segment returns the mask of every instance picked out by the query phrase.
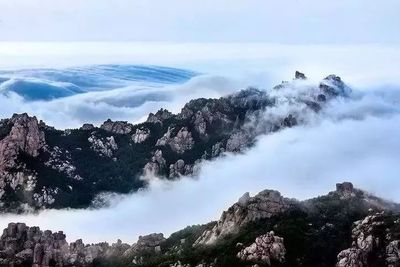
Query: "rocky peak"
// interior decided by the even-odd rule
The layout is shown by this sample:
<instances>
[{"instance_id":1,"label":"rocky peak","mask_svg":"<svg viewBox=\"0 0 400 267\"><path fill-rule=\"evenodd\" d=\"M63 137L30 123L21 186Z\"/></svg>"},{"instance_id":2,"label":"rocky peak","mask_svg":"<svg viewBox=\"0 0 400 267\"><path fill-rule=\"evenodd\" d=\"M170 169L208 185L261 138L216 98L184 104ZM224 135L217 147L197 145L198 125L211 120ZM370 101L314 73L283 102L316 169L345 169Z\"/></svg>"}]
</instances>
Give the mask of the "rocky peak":
<instances>
[{"instance_id":1,"label":"rocky peak","mask_svg":"<svg viewBox=\"0 0 400 267\"><path fill-rule=\"evenodd\" d=\"M272 231L268 233L261 236L257 237L254 243L238 252L237 257L244 261L266 264L266 265L271 266L272 261L283 263L285 259L286 250L284 245L283 238L276 236L274 232Z\"/></svg>"},{"instance_id":2,"label":"rocky peak","mask_svg":"<svg viewBox=\"0 0 400 267\"><path fill-rule=\"evenodd\" d=\"M193 138L191 133L188 129L187 127L182 127L176 134L174 137L171 137L172 133L175 130L172 128L168 128L167 132L164 134L165 135L158 140L157 141L156 146L162 146L169 145L173 151L174 151L179 154L181 154L188 150L192 149L192 148L194 144Z\"/></svg>"},{"instance_id":3,"label":"rocky peak","mask_svg":"<svg viewBox=\"0 0 400 267\"><path fill-rule=\"evenodd\" d=\"M118 134L126 134L130 133L133 129L133 125L125 121L112 121L109 119L103 123L100 127L100 128L109 132L115 133Z\"/></svg>"},{"instance_id":4,"label":"rocky peak","mask_svg":"<svg viewBox=\"0 0 400 267\"><path fill-rule=\"evenodd\" d=\"M349 89L346 84L342 81L340 77L335 75L329 75L321 81L319 87L322 91L324 93L332 97L333 96L347 96L349 93Z\"/></svg>"},{"instance_id":5,"label":"rocky peak","mask_svg":"<svg viewBox=\"0 0 400 267\"><path fill-rule=\"evenodd\" d=\"M364 219L355 222L352 231L352 247L344 250L339 253L337 257L337 267L371 266L388 266L392 267L399 266L400 262L400 252L399 248L400 241L392 234L393 230L389 229L395 226L397 229L398 220L392 221L394 219L384 213L386 212L380 212L366 216Z\"/></svg>"},{"instance_id":6,"label":"rocky peak","mask_svg":"<svg viewBox=\"0 0 400 267\"><path fill-rule=\"evenodd\" d=\"M354 189L353 184L350 182L344 182L342 183L337 183L336 186L336 190L335 192L342 198L347 198L354 197L356 194L357 189Z\"/></svg>"},{"instance_id":7,"label":"rocky peak","mask_svg":"<svg viewBox=\"0 0 400 267\"><path fill-rule=\"evenodd\" d=\"M139 236L138 242L134 244L128 249L123 254L125 258L134 258L134 262L135 262L139 263L141 260L138 256L142 254L149 254L160 253L161 251L161 244L166 241L165 236L161 233L155 233L143 236Z\"/></svg>"},{"instance_id":8,"label":"rocky peak","mask_svg":"<svg viewBox=\"0 0 400 267\"><path fill-rule=\"evenodd\" d=\"M298 71L296 71L295 74L295 79L302 80L306 80L307 78L304 73L302 73Z\"/></svg>"},{"instance_id":9,"label":"rocky peak","mask_svg":"<svg viewBox=\"0 0 400 267\"><path fill-rule=\"evenodd\" d=\"M171 112L166 109L165 109L161 108L163 109L158 110L155 114L151 113L149 115L146 122L153 123L161 123L165 120L170 118L174 115Z\"/></svg>"},{"instance_id":10,"label":"rocky peak","mask_svg":"<svg viewBox=\"0 0 400 267\"><path fill-rule=\"evenodd\" d=\"M141 143L147 140L150 136L150 130L146 128L137 128L135 133L132 135L132 139L134 142L135 143Z\"/></svg>"},{"instance_id":11,"label":"rocky peak","mask_svg":"<svg viewBox=\"0 0 400 267\"><path fill-rule=\"evenodd\" d=\"M220 219L212 229L207 230L196 240L195 245L210 245L215 243L219 239L229 234L238 232L240 228L248 223L259 219L268 218L283 212L293 205L294 205L294 202L281 196L280 192L273 190L265 190L252 197L247 193L240 198L238 202L231 206L228 210L223 212Z\"/></svg>"},{"instance_id":12,"label":"rocky peak","mask_svg":"<svg viewBox=\"0 0 400 267\"><path fill-rule=\"evenodd\" d=\"M40 150L45 144L45 137L43 132L39 128L39 124L37 118L28 116L28 114L24 113L22 114L14 114L8 122L10 129L9 133L0 141L0 169L5 170L3 169L14 167L16 158L17 158L19 152L21 151L33 157L38 156Z\"/></svg>"},{"instance_id":13,"label":"rocky peak","mask_svg":"<svg viewBox=\"0 0 400 267\"><path fill-rule=\"evenodd\" d=\"M95 128L93 124L86 123L84 124L80 127L80 130L93 130Z\"/></svg>"},{"instance_id":14,"label":"rocky peak","mask_svg":"<svg viewBox=\"0 0 400 267\"><path fill-rule=\"evenodd\" d=\"M66 240L66 236L62 231L54 232L47 230L43 231L38 227L29 227L22 223L10 223L6 229L4 229L3 234L0 239L0 266L32 266L37 267L60 266L91 266L94 260L100 258L105 258L111 256L120 256L131 247L127 244L125 244L120 241L110 246L105 242L97 244L85 245L81 239L68 244Z\"/></svg>"},{"instance_id":15,"label":"rocky peak","mask_svg":"<svg viewBox=\"0 0 400 267\"><path fill-rule=\"evenodd\" d=\"M234 94L227 98L231 103L234 106L239 108L252 109L259 109L265 107L272 102L266 91L251 87Z\"/></svg>"},{"instance_id":16,"label":"rocky peak","mask_svg":"<svg viewBox=\"0 0 400 267\"><path fill-rule=\"evenodd\" d=\"M163 234L161 233L155 233L151 234L143 236L139 236L139 238L137 244L137 245L141 246L152 247L160 246L159 245L166 240Z\"/></svg>"}]
</instances>

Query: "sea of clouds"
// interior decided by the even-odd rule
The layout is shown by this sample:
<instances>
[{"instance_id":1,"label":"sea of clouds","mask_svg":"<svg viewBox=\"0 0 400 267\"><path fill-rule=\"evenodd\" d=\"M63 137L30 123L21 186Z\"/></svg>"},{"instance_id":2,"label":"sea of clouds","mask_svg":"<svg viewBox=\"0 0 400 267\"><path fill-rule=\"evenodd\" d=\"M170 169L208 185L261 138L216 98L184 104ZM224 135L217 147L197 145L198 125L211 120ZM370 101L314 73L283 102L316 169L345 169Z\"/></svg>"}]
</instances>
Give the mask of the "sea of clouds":
<instances>
[{"instance_id":1,"label":"sea of clouds","mask_svg":"<svg viewBox=\"0 0 400 267\"><path fill-rule=\"evenodd\" d=\"M336 51L336 56L341 56L343 72L348 74L353 91L349 99L339 99L332 102L318 115L304 115L306 124L272 134L260 136L255 146L241 155L228 154L211 162L205 162L197 178L183 177L177 181L167 181L152 177L142 177L150 182L148 189L130 195L109 197L110 206L102 209L70 210L46 210L37 214L11 215L1 215L0 228L5 227L9 221L21 221L31 225L39 225L42 229L64 230L70 242L81 237L85 242L114 241L119 238L127 242L135 242L138 236L154 232L163 232L167 235L188 225L203 223L218 219L221 213L247 191L253 194L267 188L276 189L286 196L304 199L332 191L336 182L351 181L357 186L387 199L400 202L399 192L400 152L400 88L395 77L400 68L388 61L387 55L383 52L382 61L372 53L369 60L362 58L361 62L355 63L351 60L361 58L358 52L354 52L356 56L352 58L347 48L343 48L343 53ZM15 95L0 107L0 113L11 103L21 104L21 109L52 121L54 125L63 126L59 117L64 116L65 121L73 126L85 121L99 123L106 116L113 116L131 121L140 120L150 111L154 112L160 107L166 107L177 112L188 99L202 96L217 97L244 87L254 81L268 88L271 82L277 81L286 70L300 63L277 64L278 70L272 68L264 70L254 67L259 63L254 63L252 71L248 72L240 63L252 61L237 59L235 67L242 70L241 75L245 79L234 79L214 75L212 64L208 63L210 74L196 77L183 84L167 86L150 90L167 92L169 96L161 101L147 101L135 107L121 107L117 104L111 109L107 101L114 103L125 100L129 102L138 98L138 92L127 88L77 95L71 97L39 102L28 102ZM320 71L324 70L328 74L339 67L341 60L334 60L332 55L316 51L316 57L311 57L309 62L316 62L319 55L319 66L325 66L319 70L303 65L307 69L315 69L310 72L311 83L323 77ZM282 110L265 113L269 117L280 114ZM265 78L258 78L269 69L271 74ZM352 62L353 72L346 62ZM399 57L398 53L393 53L393 58ZM348 81L347 77L342 75L343 81ZM371 63L380 68L372 68ZM360 63L370 62L367 66ZM372 69L376 69L377 73L373 74ZM284 79L291 79L291 74ZM290 53L295 59L299 57ZM144 89L143 95L149 93ZM84 107L83 102L91 108Z\"/></svg>"}]
</instances>

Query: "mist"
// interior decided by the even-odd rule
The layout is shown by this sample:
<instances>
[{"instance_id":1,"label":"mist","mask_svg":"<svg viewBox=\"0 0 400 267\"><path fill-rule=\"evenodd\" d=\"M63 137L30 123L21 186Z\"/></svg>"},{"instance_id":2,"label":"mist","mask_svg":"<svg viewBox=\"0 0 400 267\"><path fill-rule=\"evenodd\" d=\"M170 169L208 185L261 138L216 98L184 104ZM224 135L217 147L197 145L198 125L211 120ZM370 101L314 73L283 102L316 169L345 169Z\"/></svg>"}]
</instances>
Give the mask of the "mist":
<instances>
[{"instance_id":1,"label":"mist","mask_svg":"<svg viewBox=\"0 0 400 267\"><path fill-rule=\"evenodd\" d=\"M149 187L145 190L125 196L117 195L109 195L110 207L93 210L45 210L37 214L11 215L2 215L0 219L0 229L12 221L24 222L30 225L38 225L43 229L62 230L66 233L69 242L81 237L86 242L114 241L119 238L126 242L135 242L138 236L154 232L162 232L167 235L188 225L205 223L219 218L220 214L246 192L253 194L265 189L277 189L285 196L297 198L301 200L327 193L335 189L335 183L346 181L354 182L355 186L387 199L400 202L400 197L398 193L400 166L400 111L399 107L400 95L400 88L393 88L389 91L379 88L367 90L354 90L349 99L339 99L331 103L320 114L310 117L304 125L295 127L259 137L255 146L238 155L229 154L210 162L204 162L199 174L196 178L184 177L176 181L168 181L153 177L142 177L149 181Z\"/></svg>"},{"instance_id":2,"label":"mist","mask_svg":"<svg viewBox=\"0 0 400 267\"><path fill-rule=\"evenodd\" d=\"M90 66L94 64L138 64L163 65L190 70L204 74L193 78L184 84L167 85L156 88L145 84L124 86L110 90L99 92L92 92L46 101L27 101L17 94L0 95L0 118L10 117L13 113L27 112L43 120L49 125L60 129L80 127L84 123L100 124L107 119L135 122L141 121L151 112L155 112L160 108L166 108L173 112L178 112L188 100L200 97L219 97L249 86L267 89L271 88L283 80L290 80L295 70L300 70L315 82L332 73L341 76L345 82L363 90L376 90L379 86L382 92L389 93L399 86L400 64L400 49L397 45L278 45L263 43L92 43L6 43L0 43L0 65L2 69L45 68L61 69L72 66Z\"/></svg>"},{"instance_id":3,"label":"mist","mask_svg":"<svg viewBox=\"0 0 400 267\"><path fill-rule=\"evenodd\" d=\"M78 128L85 123L92 123L98 126L107 119L128 121L132 123L136 123L144 121L150 112L156 112L159 108L164 108L176 113L188 102L192 99L201 97L212 98L217 98L235 91L241 88L245 84L219 76L203 75L193 78L184 84L175 84L156 87L141 85L134 85L110 90L95 92L90 92L48 101L28 101L16 93L11 92L6 95L0 93L0 116L4 118L11 117L13 113L21 113L26 112L30 115L34 115L45 122L48 125L56 127L57 129Z\"/></svg>"}]
</instances>

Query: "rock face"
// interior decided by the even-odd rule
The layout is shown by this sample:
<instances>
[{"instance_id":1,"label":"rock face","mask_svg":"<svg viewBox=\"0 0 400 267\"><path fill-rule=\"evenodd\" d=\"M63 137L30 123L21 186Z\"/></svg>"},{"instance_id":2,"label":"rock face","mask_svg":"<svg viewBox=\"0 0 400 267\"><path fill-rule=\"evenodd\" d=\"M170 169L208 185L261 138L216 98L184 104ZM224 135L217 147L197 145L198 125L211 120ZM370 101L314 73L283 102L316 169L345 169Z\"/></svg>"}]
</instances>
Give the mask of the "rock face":
<instances>
[{"instance_id":1,"label":"rock face","mask_svg":"<svg viewBox=\"0 0 400 267\"><path fill-rule=\"evenodd\" d=\"M54 265L61 266L66 262L69 249L68 245L65 239L65 235L61 232L53 233L50 231L42 231L37 227L28 227L24 224L20 223L10 223L3 233L0 240L0 263L5 265L7 264L11 266L27 264L37 267Z\"/></svg>"},{"instance_id":2,"label":"rock face","mask_svg":"<svg viewBox=\"0 0 400 267\"><path fill-rule=\"evenodd\" d=\"M211 230L207 230L196 240L195 245L210 245L215 243L219 239L229 234L236 233L240 230L240 228L248 223L259 219L268 218L283 212L293 205L295 205L294 201L282 197L278 191L270 190L265 190L253 197L251 197L247 193L239 199L239 201L222 214L221 218Z\"/></svg>"},{"instance_id":3,"label":"rock face","mask_svg":"<svg viewBox=\"0 0 400 267\"><path fill-rule=\"evenodd\" d=\"M0 211L21 211L24 206L35 209L52 207L57 208L73 207L78 208L89 206L99 193L106 191L118 193L126 193L139 190L147 184L141 179L141 175L156 175L168 179L174 179L183 175L195 175L201 166L201 162L223 156L226 152L241 153L253 145L259 135L275 132L285 128L306 124L314 114L323 110L329 101L337 97L347 97L349 89L338 76L332 75L325 78L320 84L303 86L298 80L306 77L298 71L295 75L296 81L283 83L272 90L261 90L250 88L216 99L199 98L189 101L177 115L162 108L154 114L150 114L146 122L134 125L124 121L105 121L99 128L87 123L79 129L58 130L48 126L25 114L15 115L10 119L0 120Z\"/></svg>"},{"instance_id":4,"label":"rock face","mask_svg":"<svg viewBox=\"0 0 400 267\"><path fill-rule=\"evenodd\" d=\"M0 266L32 266L37 267L60 266L92 266L93 260L105 259L111 257L118 257L122 258L130 252L141 253L156 253L159 249L159 245L166 240L162 234L153 234L139 238L138 243L131 246L120 241L111 245L105 242L97 244L85 245L81 239L67 244L65 233L61 232L52 233L50 230L41 231L39 227L29 227L22 223L10 223L6 229L4 229L3 234L0 239Z\"/></svg>"},{"instance_id":5,"label":"rock face","mask_svg":"<svg viewBox=\"0 0 400 267\"><path fill-rule=\"evenodd\" d=\"M91 144L91 148L102 156L111 157L113 156L113 151L117 150L118 149L118 145L117 145L113 136L108 137L104 138L99 138L95 135L91 135L88 139L88 140Z\"/></svg>"},{"instance_id":6,"label":"rock face","mask_svg":"<svg viewBox=\"0 0 400 267\"><path fill-rule=\"evenodd\" d=\"M388 266L389 267L396 267L400 266L400 240L394 240L389 243L386 248L386 262Z\"/></svg>"},{"instance_id":7,"label":"rock face","mask_svg":"<svg viewBox=\"0 0 400 267\"><path fill-rule=\"evenodd\" d=\"M307 79L307 78L304 73L302 73L298 71L296 71L295 74L295 79L299 79L303 80Z\"/></svg>"},{"instance_id":8,"label":"rock face","mask_svg":"<svg viewBox=\"0 0 400 267\"><path fill-rule=\"evenodd\" d=\"M159 234L156 233L144 236L140 236L138 242L125 251L123 255L126 258L133 258L133 262L139 263L143 260L139 257L144 254L154 254L161 253L161 244L166 240L163 235L164 234L159 233Z\"/></svg>"},{"instance_id":9,"label":"rock face","mask_svg":"<svg viewBox=\"0 0 400 267\"><path fill-rule=\"evenodd\" d=\"M36 117L29 117L26 113L19 115L15 114L7 123L11 128L9 132L0 142L0 170L5 170L14 167L15 162L19 152L23 152L33 157L38 156L40 150L45 143L44 133L39 129L39 124Z\"/></svg>"},{"instance_id":10,"label":"rock face","mask_svg":"<svg viewBox=\"0 0 400 267\"><path fill-rule=\"evenodd\" d=\"M345 182L341 183L337 183L336 186L336 190L337 194L339 194L341 198L348 198L355 197L356 193L356 191L354 188L352 183L348 182Z\"/></svg>"},{"instance_id":11,"label":"rock face","mask_svg":"<svg viewBox=\"0 0 400 267\"><path fill-rule=\"evenodd\" d=\"M166 163L165 159L164 159L162 154L162 150L156 150L150 162L149 162L144 166L143 173L148 176L151 175L159 175L161 170L161 169L165 167Z\"/></svg>"},{"instance_id":12,"label":"rock face","mask_svg":"<svg viewBox=\"0 0 400 267\"><path fill-rule=\"evenodd\" d=\"M395 224L399 221L391 221L387 219L391 217L386 216L384 211L367 216L362 220L354 222L354 227L352 231L352 238L353 240L352 247L344 250L339 253L337 257L338 260L337 267L353 267L376 266L388 266L392 267L396 266L400 266L399 245L400 240L396 239L392 240L396 237L391 234L390 228Z\"/></svg>"},{"instance_id":13,"label":"rock face","mask_svg":"<svg viewBox=\"0 0 400 267\"><path fill-rule=\"evenodd\" d=\"M95 128L93 124L91 124L85 123L85 125L84 123L80 129L83 130L93 130Z\"/></svg>"},{"instance_id":14,"label":"rock face","mask_svg":"<svg viewBox=\"0 0 400 267\"><path fill-rule=\"evenodd\" d=\"M137 243L130 245L119 240L111 245L104 243L85 245L80 238L76 242L67 243L63 232L42 231L37 227L29 227L21 223L10 223L0 238L0 266L34 266L38 267L61 266L183 266L187 267L276 266L300 266L379 267L383 266L396 267L400 265L400 219L399 208L385 211L370 203L370 198L365 198L361 190L354 188L348 183L338 184L338 191L356 191L355 195L348 198L340 198L337 192L304 201L297 201L284 198L276 191L266 190L252 198L247 192L231 208L224 212L219 222L187 227L165 238L162 234L157 233L139 237ZM341 251L346 243L350 248Z\"/></svg>"},{"instance_id":15,"label":"rock face","mask_svg":"<svg viewBox=\"0 0 400 267\"><path fill-rule=\"evenodd\" d=\"M103 123L100 127L102 129L113 133L120 134L126 134L130 133L133 129L133 125L125 121L116 121L114 122L109 119Z\"/></svg>"},{"instance_id":16,"label":"rock face","mask_svg":"<svg viewBox=\"0 0 400 267\"><path fill-rule=\"evenodd\" d=\"M168 119L172 117L173 115L172 113L165 109L161 109L157 111L156 114L150 113L148 117L147 122L152 123L162 123L163 121Z\"/></svg>"},{"instance_id":17,"label":"rock face","mask_svg":"<svg viewBox=\"0 0 400 267\"><path fill-rule=\"evenodd\" d=\"M333 75L329 75L321 82L319 87L323 93L324 92L327 96L332 97L339 96L344 96L348 95L350 90L349 89L344 83L339 76Z\"/></svg>"},{"instance_id":18,"label":"rock face","mask_svg":"<svg viewBox=\"0 0 400 267\"><path fill-rule=\"evenodd\" d=\"M145 128L146 129L141 129L137 128L135 133L132 135L132 139L134 142L135 143L141 143L147 140L150 136L150 130Z\"/></svg>"},{"instance_id":19,"label":"rock face","mask_svg":"<svg viewBox=\"0 0 400 267\"><path fill-rule=\"evenodd\" d=\"M192 136L192 134L188 131L187 127L182 127L177 133L175 137L171 137L171 136L173 129L169 128L168 127L168 131L164 134L164 136L157 141L156 146L162 146L169 145L172 150L179 154L183 154L186 150L190 150L193 147L194 143Z\"/></svg>"},{"instance_id":20,"label":"rock face","mask_svg":"<svg viewBox=\"0 0 400 267\"><path fill-rule=\"evenodd\" d=\"M249 261L249 262L266 264L270 266L271 265L271 261L276 262L283 263L284 261L286 252L283 240L283 238L276 236L273 231L272 231L264 235L257 237L254 243L238 252L237 257L244 261Z\"/></svg>"},{"instance_id":21,"label":"rock face","mask_svg":"<svg viewBox=\"0 0 400 267\"><path fill-rule=\"evenodd\" d=\"M3 129L3 137L0 141L0 199L5 193L5 188L8 186L15 190L19 187L25 187L27 191L32 191L36 183L36 178L34 173L22 170L14 171L19 165L17 161L19 155L22 153L26 154L32 157L38 157L40 149L42 149L45 144L45 137L43 131L41 131L36 117L29 117L26 113L18 115L14 114L11 119L3 120L0 123Z\"/></svg>"}]
</instances>

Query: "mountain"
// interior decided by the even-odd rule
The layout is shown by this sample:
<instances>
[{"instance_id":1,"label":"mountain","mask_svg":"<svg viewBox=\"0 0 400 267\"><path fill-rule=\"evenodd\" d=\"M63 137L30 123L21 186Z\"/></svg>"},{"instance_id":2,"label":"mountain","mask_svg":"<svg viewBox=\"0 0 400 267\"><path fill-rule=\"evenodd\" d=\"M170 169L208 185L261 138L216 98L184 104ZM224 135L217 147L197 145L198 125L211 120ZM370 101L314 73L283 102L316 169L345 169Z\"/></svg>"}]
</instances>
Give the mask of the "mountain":
<instances>
[{"instance_id":1,"label":"mountain","mask_svg":"<svg viewBox=\"0 0 400 267\"><path fill-rule=\"evenodd\" d=\"M307 122L307 115L320 113L334 98L347 98L350 90L340 78L332 74L316 85L310 85L304 74L297 72L293 81L285 82L269 90L249 88L218 99L195 99L187 103L177 115L163 109L150 114L145 122L134 125L128 122L107 120L99 128L87 123L78 129L58 130L26 114L14 114L11 118L0 120L0 202L1 211L19 212L28 209L57 208L84 208L98 202L96 196L104 192L128 193L146 187L146 181L142 176L156 175L168 179L176 179L183 175L195 175L199 169L201 162L221 156L228 152L241 153L253 145L259 135L266 134Z\"/></svg>"},{"instance_id":2,"label":"mountain","mask_svg":"<svg viewBox=\"0 0 400 267\"><path fill-rule=\"evenodd\" d=\"M241 266L311 266L365 267L400 266L400 205L386 201L354 187L350 182L336 184L336 190L326 195L303 201L283 197L278 191L265 190L254 196L245 193L238 201L222 214L218 221L202 225L190 226L165 238L161 232L139 237L137 243L130 245L119 241L111 245L104 243L86 245L80 240L68 244L64 232L41 231L38 227L29 227L21 223L10 223L0 238L0 266L7 266L153 266L196 267Z\"/></svg>"}]
</instances>

